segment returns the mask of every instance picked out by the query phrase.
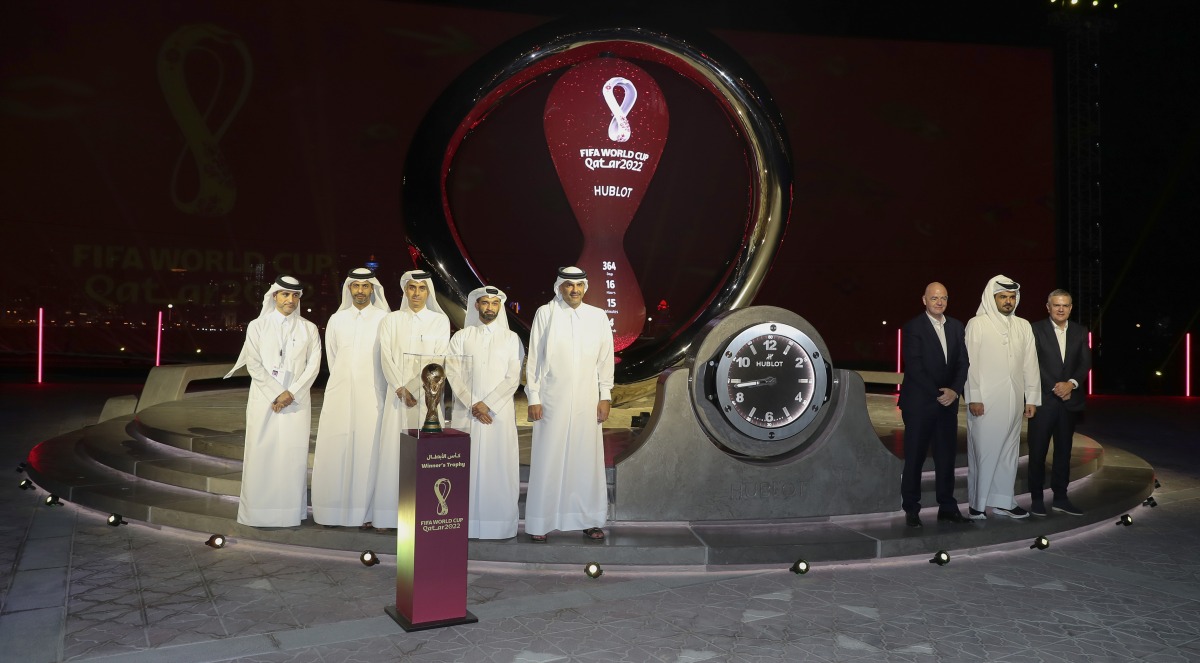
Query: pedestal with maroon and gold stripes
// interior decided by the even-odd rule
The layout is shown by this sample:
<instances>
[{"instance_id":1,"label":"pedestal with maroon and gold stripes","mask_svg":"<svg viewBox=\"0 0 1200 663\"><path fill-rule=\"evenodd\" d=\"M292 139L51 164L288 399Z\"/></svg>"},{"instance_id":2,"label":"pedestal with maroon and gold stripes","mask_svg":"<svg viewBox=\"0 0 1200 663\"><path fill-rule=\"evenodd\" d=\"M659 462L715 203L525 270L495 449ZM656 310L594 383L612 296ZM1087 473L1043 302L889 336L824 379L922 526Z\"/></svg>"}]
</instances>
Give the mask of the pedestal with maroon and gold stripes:
<instances>
[{"instance_id":1,"label":"pedestal with maroon and gold stripes","mask_svg":"<svg viewBox=\"0 0 1200 663\"><path fill-rule=\"evenodd\" d=\"M442 433L432 434L410 430L401 439L399 514L397 534L397 562L396 605L384 609L406 632L476 622L477 618L466 610L467 558L467 521L469 505L470 439L469 434L453 429L445 429Z\"/></svg>"}]
</instances>

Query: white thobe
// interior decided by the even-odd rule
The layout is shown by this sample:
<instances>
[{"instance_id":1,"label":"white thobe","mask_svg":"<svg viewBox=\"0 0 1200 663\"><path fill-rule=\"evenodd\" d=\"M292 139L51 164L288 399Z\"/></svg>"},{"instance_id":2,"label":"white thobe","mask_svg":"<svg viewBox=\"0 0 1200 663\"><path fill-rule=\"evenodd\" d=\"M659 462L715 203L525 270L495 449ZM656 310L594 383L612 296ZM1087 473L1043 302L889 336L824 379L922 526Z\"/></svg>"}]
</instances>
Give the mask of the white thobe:
<instances>
[{"instance_id":1,"label":"white thobe","mask_svg":"<svg viewBox=\"0 0 1200 663\"><path fill-rule=\"evenodd\" d=\"M320 369L321 347L317 327L296 313L286 317L275 311L248 324L243 354L252 382L246 408L245 445L237 522L256 527L289 527L299 525L307 515L307 475L311 422L311 404L310 391ZM285 391L289 391L294 399L293 403L276 414L270 404Z\"/></svg>"},{"instance_id":2,"label":"white thobe","mask_svg":"<svg viewBox=\"0 0 1200 663\"><path fill-rule=\"evenodd\" d=\"M519 338L513 331L492 324L473 326L456 332L449 344L446 368L455 399L451 426L470 433L470 489L468 527L468 538L503 539L516 536L519 517L519 449L513 396L520 383L524 351ZM485 402L492 420L491 424L483 424L470 413L476 402ZM470 361L458 360L460 356Z\"/></svg>"},{"instance_id":3,"label":"white thobe","mask_svg":"<svg viewBox=\"0 0 1200 663\"><path fill-rule=\"evenodd\" d=\"M379 453L370 519L377 528L396 528L398 524L400 443L401 435L422 425L426 410L421 384L420 372L431 355L438 355L439 364L446 352L450 335L450 322L444 314L425 308L416 314L406 307L388 314L381 325L379 336L382 367L387 383L380 437ZM402 385L417 399L417 404L410 407L397 397L396 392Z\"/></svg>"},{"instance_id":4,"label":"white thobe","mask_svg":"<svg viewBox=\"0 0 1200 663\"><path fill-rule=\"evenodd\" d=\"M1041 405L1041 393L1039 369L1032 330L1027 320L1010 315L1008 330L999 330L987 315L978 315L968 322L965 334L969 365L965 396L967 403L983 403L984 415L976 417L968 412L968 495L971 509L982 511L988 506L1009 509L1015 506L1014 489L1019 453L1019 445L1025 404Z\"/></svg>"},{"instance_id":5,"label":"white thobe","mask_svg":"<svg viewBox=\"0 0 1200 663\"><path fill-rule=\"evenodd\" d=\"M533 423L533 435L525 517L525 531L532 535L543 535L552 530L578 530L602 526L607 518L607 489L604 472L603 431L596 418L598 401L611 399L614 371L613 338L610 323L602 310L583 303L574 310L557 298L537 310L531 329L526 388L529 405L542 405L542 419Z\"/></svg>"},{"instance_id":6,"label":"white thobe","mask_svg":"<svg viewBox=\"0 0 1200 663\"><path fill-rule=\"evenodd\" d=\"M330 375L325 390L318 428L312 475L311 497L314 522L324 525L357 526L371 519L370 510L375 481L381 414L387 387L381 366L379 328L387 312L375 306L369 305L361 310L351 306L332 315L326 329L326 354Z\"/></svg>"}]
</instances>

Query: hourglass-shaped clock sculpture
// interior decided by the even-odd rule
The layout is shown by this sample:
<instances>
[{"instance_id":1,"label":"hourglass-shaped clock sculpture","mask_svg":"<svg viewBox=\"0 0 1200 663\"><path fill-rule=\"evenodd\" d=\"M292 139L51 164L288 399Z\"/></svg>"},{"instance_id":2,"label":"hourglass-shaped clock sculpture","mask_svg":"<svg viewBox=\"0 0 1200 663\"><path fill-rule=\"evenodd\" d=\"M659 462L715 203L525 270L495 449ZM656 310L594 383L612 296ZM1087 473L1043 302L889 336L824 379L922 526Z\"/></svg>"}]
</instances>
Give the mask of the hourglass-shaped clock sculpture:
<instances>
[{"instance_id":1,"label":"hourglass-shaped clock sculpture","mask_svg":"<svg viewBox=\"0 0 1200 663\"><path fill-rule=\"evenodd\" d=\"M658 86L647 72L628 61L613 57L599 57L576 64L557 81L548 96L543 116L545 135L554 166L583 235L583 252L574 263L593 276L584 302L605 310L613 328L615 349L619 351L636 341L647 319L643 296L624 250L624 236L639 207L657 167L668 134L669 118L666 103Z\"/></svg>"}]
</instances>

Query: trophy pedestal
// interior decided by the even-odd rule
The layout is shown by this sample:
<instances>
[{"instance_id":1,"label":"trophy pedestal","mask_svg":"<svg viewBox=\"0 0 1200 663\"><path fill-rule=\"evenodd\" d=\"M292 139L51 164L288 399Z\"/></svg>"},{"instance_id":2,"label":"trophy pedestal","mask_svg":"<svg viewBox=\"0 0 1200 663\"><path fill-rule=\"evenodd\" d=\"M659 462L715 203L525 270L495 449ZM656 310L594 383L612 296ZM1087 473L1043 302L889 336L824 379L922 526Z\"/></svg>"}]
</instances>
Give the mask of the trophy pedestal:
<instances>
[{"instance_id":1,"label":"trophy pedestal","mask_svg":"<svg viewBox=\"0 0 1200 663\"><path fill-rule=\"evenodd\" d=\"M470 453L470 435L448 427L441 433L415 435L419 432L413 429L401 437L400 480L397 551L396 605L386 607L385 612L407 631L421 630L479 621L466 608L467 578L467 522L469 505Z\"/></svg>"}]
</instances>

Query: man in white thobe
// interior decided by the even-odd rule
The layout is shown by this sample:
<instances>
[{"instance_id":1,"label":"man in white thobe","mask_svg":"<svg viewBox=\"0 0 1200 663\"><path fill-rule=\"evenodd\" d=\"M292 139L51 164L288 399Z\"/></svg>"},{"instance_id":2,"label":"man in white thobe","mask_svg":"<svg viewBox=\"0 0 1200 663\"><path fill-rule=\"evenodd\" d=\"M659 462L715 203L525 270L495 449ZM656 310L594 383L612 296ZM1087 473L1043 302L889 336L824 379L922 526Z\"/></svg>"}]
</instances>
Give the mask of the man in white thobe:
<instances>
[{"instance_id":1,"label":"man in white thobe","mask_svg":"<svg viewBox=\"0 0 1200 663\"><path fill-rule=\"evenodd\" d=\"M1028 517L1029 512L1016 504L1014 493L1022 419L1032 418L1041 402L1040 374L1031 323L1014 315L1020 299L1020 285L1001 274L991 279L983 291L977 315L967 323L965 334L969 363L965 397L968 403L968 475L969 519L986 519L986 508L991 507L994 515L1021 518Z\"/></svg>"},{"instance_id":2,"label":"man in white thobe","mask_svg":"<svg viewBox=\"0 0 1200 663\"><path fill-rule=\"evenodd\" d=\"M380 417L387 389L380 358L379 329L384 318L390 311L383 287L369 268L355 268L343 284L341 306L331 317L326 329L326 355L330 373L325 390L317 434L311 485L313 521L326 526L361 526L372 520L369 512L373 495L379 442Z\"/></svg>"},{"instance_id":3,"label":"man in white thobe","mask_svg":"<svg viewBox=\"0 0 1200 663\"><path fill-rule=\"evenodd\" d=\"M455 397L451 426L470 433L470 492L468 526L468 538L505 539L517 536L520 486L518 437L513 396L520 383L524 349L518 336L508 328L505 310L506 294L493 286L473 290L467 297L466 326L451 337L445 369Z\"/></svg>"},{"instance_id":4,"label":"man in white thobe","mask_svg":"<svg viewBox=\"0 0 1200 663\"><path fill-rule=\"evenodd\" d=\"M260 316L248 325L246 337L240 356L226 379L244 365L252 378L246 410L245 442L237 522L257 527L297 527L307 516L307 476L311 421L310 390L320 369L321 347L317 327L297 313L303 291L298 280L289 276L280 276L265 294Z\"/></svg>"},{"instance_id":5,"label":"man in white thobe","mask_svg":"<svg viewBox=\"0 0 1200 663\"><path fill-rule=\"evenodd\" d=\"M536 311L531 331L526 378L529 420L534 423L524 529L534 543L545 543L547 533L554 530L581 530L588 539L603 540L608 508L604 464L602 423L608 419L614 375L614 347L611 325L604 311L582 302L587 286L586 273L576 266L559 269L554 299Z\"/></svg>"},{"instance_id":6,"label":"man in white thobe","mask_svg":"<svg viewBox=\"0 0 1200 663\"><path fill-rule=\"evenodd\" d=\"M378 532L390 532L398 526L400 444L402 435L410 429L420 428L425 417L425 402L421 388L421 371L432 355L438 355L437 362L442 363L450 339L450 322L437 303L431 276L423 271L408 271L401 278L401 287L404 293L403 304L384 318L379 334L382 369L388 385L385 399L371 514L371 520Z\"/></svg>"}]
</instances>

